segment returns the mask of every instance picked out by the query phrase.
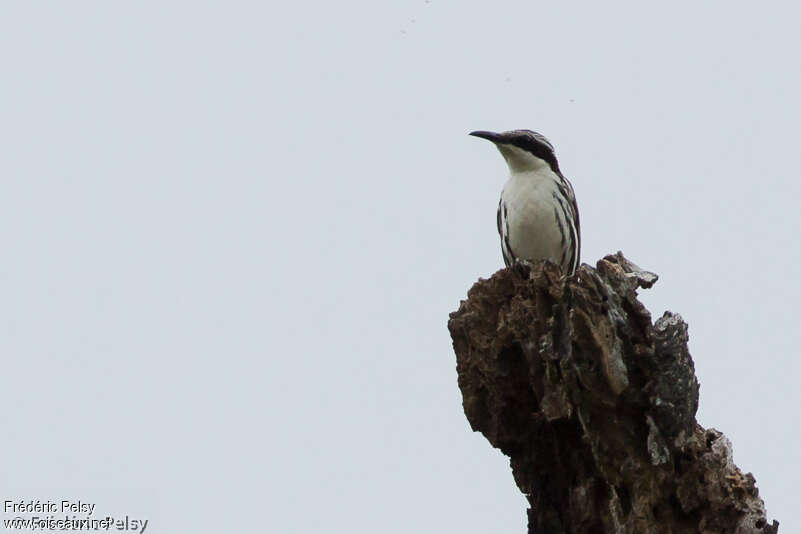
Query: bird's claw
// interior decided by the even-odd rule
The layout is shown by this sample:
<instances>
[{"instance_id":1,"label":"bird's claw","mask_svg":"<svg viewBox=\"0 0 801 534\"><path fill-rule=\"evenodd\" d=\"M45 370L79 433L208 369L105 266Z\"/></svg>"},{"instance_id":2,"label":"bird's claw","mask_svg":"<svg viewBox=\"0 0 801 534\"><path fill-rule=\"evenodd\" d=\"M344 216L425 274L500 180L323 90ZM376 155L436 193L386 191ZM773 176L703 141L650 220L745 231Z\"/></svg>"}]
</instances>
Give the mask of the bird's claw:
<instances>
[{"instance_id":1,"label":"bird's claw","mask_svg":"<svg viewBox=\"0 0 801 534\"><path fill-rule=\"evenodd\" d=\"M533 263L527 260L515 258L514 262L511 266L511 269L524 278L528 277L533 268Z\"/></svg>"}]
</instances>

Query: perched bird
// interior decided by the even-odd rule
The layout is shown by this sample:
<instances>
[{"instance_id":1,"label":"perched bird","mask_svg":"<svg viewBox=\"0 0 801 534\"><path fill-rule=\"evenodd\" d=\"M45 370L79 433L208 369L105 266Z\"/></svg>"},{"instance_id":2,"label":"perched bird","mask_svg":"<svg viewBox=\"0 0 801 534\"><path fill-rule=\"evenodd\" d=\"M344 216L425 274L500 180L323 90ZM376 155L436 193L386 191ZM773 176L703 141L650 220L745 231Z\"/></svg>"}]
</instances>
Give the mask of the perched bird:
<instances>
[{"instance_id":1,"label":"perched bird","mask_svg":"<svg viewBox=\"0 0 801 534\"><path fill-rule=\"evenodd\" d=\"M549 259L559 265L565 274L573 274L579 265L580 247L580 230L578 209L572 185L561 172L551 143L541 134L528 130L513 130L501 133L485 131L473 131L470 135L492 141L506 160L511 174L502 191L497 213L497 225L501 240L501 248L506 267L512 266L517 260L538 260Z\"/></svg>"}]
</instances>

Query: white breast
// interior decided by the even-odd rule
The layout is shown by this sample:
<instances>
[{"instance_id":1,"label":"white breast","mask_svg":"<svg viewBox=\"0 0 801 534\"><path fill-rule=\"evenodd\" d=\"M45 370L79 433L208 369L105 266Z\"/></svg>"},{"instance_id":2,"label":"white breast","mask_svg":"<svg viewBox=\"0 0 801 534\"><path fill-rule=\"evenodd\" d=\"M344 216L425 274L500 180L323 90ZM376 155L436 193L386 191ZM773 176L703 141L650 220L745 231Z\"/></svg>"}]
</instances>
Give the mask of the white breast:
<instances>
[{"instance_id":1,"label":"white breast","mask_svg":"<svg viewBox=\"0 0 801 534\"><path fill-rule=\"evenodd\" d=\"M541 166L536 169L512 173L501 194L501 203L506 212L504 217L508 230L509 245L515 257L531 261L546 259L550 259L560 265L563 261L566 239L563 233L565 226L559 222L561 216L558 203L554 199L554 194L558 194L557 177L548 166Z\"/></svg>"}]
</instances>

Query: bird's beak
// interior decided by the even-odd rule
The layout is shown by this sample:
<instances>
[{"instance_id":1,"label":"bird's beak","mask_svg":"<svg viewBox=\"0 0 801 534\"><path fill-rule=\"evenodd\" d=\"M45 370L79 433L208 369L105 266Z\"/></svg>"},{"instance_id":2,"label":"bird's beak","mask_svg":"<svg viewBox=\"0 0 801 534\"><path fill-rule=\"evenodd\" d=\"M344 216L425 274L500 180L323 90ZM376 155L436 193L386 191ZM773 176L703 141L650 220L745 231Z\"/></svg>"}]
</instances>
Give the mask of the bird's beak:
<instances>
[{"instance_id":1,"label":"bird's beak","mask_svg":"<svg viewBox=\"0 0 801 534\"><path fill-rule=\"evenodd\" d=\"M499 142L500 134L494 132L486 131L472 131L469 135L485 139L491 141L495 143Z\"/></svg>"}]
</instances>

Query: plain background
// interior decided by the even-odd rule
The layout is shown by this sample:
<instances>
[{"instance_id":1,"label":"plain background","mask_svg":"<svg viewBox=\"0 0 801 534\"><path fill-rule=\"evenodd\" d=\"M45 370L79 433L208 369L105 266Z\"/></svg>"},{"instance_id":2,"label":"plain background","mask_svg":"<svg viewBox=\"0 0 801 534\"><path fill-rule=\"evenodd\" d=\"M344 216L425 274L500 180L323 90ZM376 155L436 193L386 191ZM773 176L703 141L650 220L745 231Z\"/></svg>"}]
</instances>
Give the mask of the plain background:
<instances>
[{"instance_id":1,"label":"plain background","mask_svg":"<svg viewBox=\"0 0 801 534\"><path fill-rule=\"evenodd\" d=\"M152 520L147 531L388 532L525 532L525 501L515 486L506 458L471 431L463 414L446 320L472 283L503 266L493 218L506 167L492 144L466 135L473 129L533 128L549 137L578 196L583 232L582 260L591 264L617 249L662 278L641 296L656 319L667 308L687 319L701 392L699 423L722 430L734 443L735 463L754 474L770 515L786 533L798 531L799 427L801 248L799 244L801 44L797 3L592 3L443 1L379 2L347 0L307 3L119 2L5 2L0 9L0 168L3 174L0 201L0 320L3 499L83 498L96 501L100 514L130 512Z\"/></svg>"}]
</instances>

